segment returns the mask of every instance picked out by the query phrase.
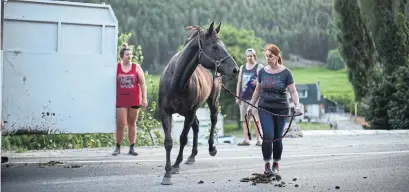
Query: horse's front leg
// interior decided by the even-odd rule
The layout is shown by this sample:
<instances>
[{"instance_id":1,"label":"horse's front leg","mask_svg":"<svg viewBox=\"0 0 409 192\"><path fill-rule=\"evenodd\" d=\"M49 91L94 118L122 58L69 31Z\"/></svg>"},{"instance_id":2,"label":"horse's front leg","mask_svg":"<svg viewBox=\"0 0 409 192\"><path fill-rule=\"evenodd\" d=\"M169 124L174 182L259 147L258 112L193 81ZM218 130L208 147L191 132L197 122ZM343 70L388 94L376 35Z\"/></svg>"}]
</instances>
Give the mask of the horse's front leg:
<instances>
[{"instance_id":1,"label":"horse's front leg","mask_svg":"<svg viewBox=\"0 0 409 192\"><path fill-rule=\"evenodd\" d=\"M215 100L211 100L208 105L209 105L210 111L211 126L209 138L208 142L209 144L209 153L211 156L215 156L217 154L217 150L215 146L214 145L214 137L215 127L217 122L218 114L218 102Z\"/></svg>"},{"instance_id":2,"label":"horse's front leg","mask_svg":"<svg viewBox=\"0 0 409 192\"><path fill-rule=\"evenodd\" d=\"M185 146L186 146L188 139L188 135L190 128L192 125L195 119L195 112L192 112L190 115L186 116L185 115L184 127L180 136L180 146L179 153L175 162L173 166L172 165L172 169L171 173L174 174L179 173L180 169L180 167L179 166L183 159L183 151Z\"/></svg>"},{"instance_id":3,"label":"horse's front leg","mask_svg":"<svg viewBox=\"0 0 409 192\"><path fill-rule=\"evenodd\" d=\"M171 159L170 161L171 151L173 146L173 142L171 134L171 114L163 111L162 109L161 114L161 118L164 134L165 132L165 137L164 144L166 152L166 164L165 168L166 172L164 176L161 184L164 185L172 185L173 183L171 180Z\"/></svg>"},{"instance_id":4,"label":"horse's front leg","mask_svg":"<svg viewBox=\"0 0 409 192\"><path fill-rule=\"evenodd\" d=\"M198 148L197 150L198 144L198 139L199 125L199 121L196 115L195 118L195 119L192 125L193 135L193 144L192 151L190 156L184 164L191 165L195 162L195 157L198 153Z\"/></svg>"}]
</instances>

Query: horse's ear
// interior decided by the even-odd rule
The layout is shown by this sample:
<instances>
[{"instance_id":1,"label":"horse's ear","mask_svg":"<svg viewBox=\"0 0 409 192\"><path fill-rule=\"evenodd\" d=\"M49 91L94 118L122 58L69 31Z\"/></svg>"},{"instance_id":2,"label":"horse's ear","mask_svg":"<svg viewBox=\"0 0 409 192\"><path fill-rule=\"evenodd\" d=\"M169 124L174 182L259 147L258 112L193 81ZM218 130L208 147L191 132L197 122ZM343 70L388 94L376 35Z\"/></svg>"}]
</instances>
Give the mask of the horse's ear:
<instances>
[{"instance_id":1,"label":"horse's ear","mask_svg":"<svg viewBox=\"0 0 409 192\"><path fill-rule=\"evenodd\" d=\"M209 35L213 34L214 28L214 23L213 21L210 25L210 26L207 31L207 35Z\"/></svg>"},{"instance_id":2,"label":"horse's ear","mask_svg":"<svg viewBox=\"0 0 409 192\"><path fill-rule=\"evenodd\" d=\"M219 33L221 25L221 21L217 27L216 27L215 31L218 33Z\"/></svg>"}]
</instances>

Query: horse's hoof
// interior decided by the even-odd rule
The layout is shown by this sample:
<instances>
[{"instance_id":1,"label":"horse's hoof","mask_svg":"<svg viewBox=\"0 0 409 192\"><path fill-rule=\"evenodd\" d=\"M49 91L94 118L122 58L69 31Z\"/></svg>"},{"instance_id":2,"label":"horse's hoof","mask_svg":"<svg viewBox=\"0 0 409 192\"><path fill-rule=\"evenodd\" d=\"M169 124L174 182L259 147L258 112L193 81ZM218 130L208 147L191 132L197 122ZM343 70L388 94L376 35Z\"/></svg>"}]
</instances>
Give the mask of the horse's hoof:
<instances>
[{"instance_id":1,"label":"horse's hoof","mask_svg":"<svg viewBox=\"0 0 409 192\"><path fill-rule=\"evenodd\" d=\"M165 185L173 185L173 184L170 177L163 177L162 183L160 184Z\"/></svg>"},{"instance_id":2,"label":"horse's hoof","mask_svg":"<svg viewBox=\"0 0 409 192\"><path fill-rule=\"evenodd\" d=\"M189 157L185 163L185 164L190 165L191 165L195 162L195 158L193 158Z\"/></svg>"},{"instance_id":3,"label":"horse's hoof","mask_svg":"<svg viewBox=\"0 0 409 192\"><path fill-rule=\"evenodd\" d=\"M214 149L208 153L212 156L215 156L217 154L217 150L215 146Z\"/></svg>"},{"instance_id":4,"label":"horse's hoof","mask_svg":"<svg viewBox=\"0 0 409 192\"><path fill-rule=\"evenodd\" d=\"M173 174L178 174L180 170L180 168L172 167L170 173Z\"/></svg>"}]
</instances>

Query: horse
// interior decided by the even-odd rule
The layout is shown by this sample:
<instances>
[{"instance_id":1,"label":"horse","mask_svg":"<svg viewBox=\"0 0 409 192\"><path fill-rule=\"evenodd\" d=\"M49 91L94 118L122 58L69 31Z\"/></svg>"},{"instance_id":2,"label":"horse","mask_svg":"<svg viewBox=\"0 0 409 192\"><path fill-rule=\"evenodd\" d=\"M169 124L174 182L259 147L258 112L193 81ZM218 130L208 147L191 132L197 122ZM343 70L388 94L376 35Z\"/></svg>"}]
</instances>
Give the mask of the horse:
<instances>
[{"instance_id":1,"label":"horse","mask_svg":"<svg viewBox=\"0 0 409 192\"><path fill-rule=\"evenodd\" d=\"M224 75L231 78L237 76L239 69L236 62L227 50L223 42L219 39L218 34L220 30L221 22L214 30L214 22L212 22L208 29L204 30L197 26L189 26L185 28L189 30L190 35L185 41L183 49L175 54L170 60L164 69L160 77L158 101L158 108L164 133L165 134L164 145L166 152L166 160L165 173L161 185L172 185L171 174L179 173L180 169L179 166L183 159L183 150L188 141L187 137L191 126L193 131L193 145L191 155L187 158L186 164L190 165L194 163L198 150L197 150L199 126L199 121L195 111L205 102L207 102L210 112L211 123L210 134L208 141L209 145L209 154L214 157L217 152L214 142L214 131L217 119L218 108L221 88L220 87L218 74ZM173 145L173 140L171 134L171 124L172 114L177 113L185 117L183 130L180 136L180 149L175 163L171 166L170 156ZM209 71L212 70L214 74Z\"/></svg>"}]
</instances>

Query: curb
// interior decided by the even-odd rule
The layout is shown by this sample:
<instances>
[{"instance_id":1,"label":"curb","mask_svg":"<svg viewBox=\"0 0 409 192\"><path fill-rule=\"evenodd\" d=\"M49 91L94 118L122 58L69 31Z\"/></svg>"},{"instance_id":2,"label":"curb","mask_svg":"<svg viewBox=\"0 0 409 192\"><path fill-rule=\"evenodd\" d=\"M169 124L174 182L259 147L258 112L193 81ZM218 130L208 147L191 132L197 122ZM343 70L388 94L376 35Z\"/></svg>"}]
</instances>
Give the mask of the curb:
<instances>
[{"instance_id":1,"label":"curb","mask_svg":"<svg viewBox=\"0 0 409 192\"><path fill-rule=\"evenodd\" d=\"M409 134L409 130L364 130L309 130L307 131L302 131L303 135L306 136L315 136L334 135L369 135L388 134Z\"/></svg>"}]
</instances>

